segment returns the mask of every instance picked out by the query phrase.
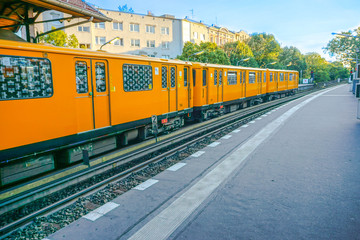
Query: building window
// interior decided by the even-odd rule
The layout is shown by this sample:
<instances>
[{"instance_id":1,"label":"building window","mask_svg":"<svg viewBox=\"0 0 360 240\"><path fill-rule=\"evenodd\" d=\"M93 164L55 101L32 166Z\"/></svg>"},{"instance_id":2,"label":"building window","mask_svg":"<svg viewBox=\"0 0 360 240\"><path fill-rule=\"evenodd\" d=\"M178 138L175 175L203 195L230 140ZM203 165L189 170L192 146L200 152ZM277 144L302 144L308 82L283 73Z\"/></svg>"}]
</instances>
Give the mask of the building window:
<instances>
[{"instance_id":1,"label":"building window","mask_svg":"<svg viewBox=\"0 0 360 240\"><path fill-rule=\"evenodd\" d=\"M155 40L147 40L147 47L150 48L155 48Z\"/></svg>"},{"instance_id":2,"label":"building window","mask_svg":"<svg viewBox=\"0 0 360 240\"><path fill-rule=\"evenodd\" d=\"M122 32L123 28L123 23L121 22L113 22L113 30L121 30Z\"/></svg>"},{"instance_id":3,"label":"building window","mask_svg":"<svg viewBox=\"0 0 360 240\"><path fill-rule=\"evenodd\" d=\"M117 46L124 46L123 38L119 38L121 39L117 39L114 41L114 45Z\"/></svg>"},{"instance_id":4,"label":"building window","mask_svg":"<svg viewBox=\"0 0 360 240\"><path fill-rule=\"evenodd\" d=\"M255 72L249 72L249 84L254 83L255 83Z\"/></svg>"},{"instance_id":5,"label":"building window","mask_svg":"<svg viewBox=\"0 0 360 240\"><path fill-rule=\"evenodd\" d=\"M193 32L193 38L196 39L198 38L198 33L197 32Z\"/></svg>"},{"instance_id":6,"label":"building window","mask_svg":"<svg viewBox=\"0 0 360 240\"><path fill-rule=\"evenodd\" d=\"M205 41L205 34L200 34L200 39L201 41Z\"/></svg>"},{"instance_id":7,"label":"building window","mask_svg":"<svg viewBox=\"0 0 360 240\"><path fill-rule=\"evenodd\" d=\"M139 32L139 24L134 23L130 23L130 31L133 32Z\"/></svg>"},{"instance_id":8,"label":"building window","mask_svg":"<svg viewBox=\"0 0 360 240\"><path fill-rule=\"evenodd\" d=\"M96 44L98 45L102 44L101 45L106 43L106 37L98 36L96 36L95 39Z\"/></svg>"},{"instance_id":9,"label":"building window","mask_svg":"<svg viewBox=\"0 0 360 240\"><path fill-rule=\"evenodd\" d=\"M167 27L161 27L161 34L165 35L169 35L169 28Z\"/></svg>"},{"instance_id":10,"label":"building window","mask_svg":"<svg viewBox=\"0 0 360 240\"><path fill-rule=\"evenodd\" d=\"M229 70L228 75L228 85L236 85L237 83L237 72L230 72Z\"/></svg>"},{"instance_id":11,"label":"building window","mask_svg":"<svg viewBox=\"0 0 360 240\"><path fill-rule=\"evenodd\" d=\"M162 55L162 58L165 59L170 59L170 55Z\"/></svg>"},{"instance_id":12,"label":"building window","mask_svg":"<svg viewBox=\"0 0 360 240\"><path fill-rule=\"evenodd\" d=\"M125 92L138 91L145 91L152 90L153 79L152 72L152 67L148 65L125 64L124 64L123 67L123 82L124 90Z\"/></svg>"},{"instance_id":13,"label":"building window","mask_svg":"<svg viewBox=\"0 0 360 240\"><path fill-rule=\"evenodd\" d=\"M163 43L162 41L162 49L169 49L169 42L168 41L164 41Z\"/></svg>"},{"instance_id":14,"label":"building window","mask_svg":"<svg viewBox=\"0 0 360 240\"><path fill-rule=\"evenodd\" d=\"M40 98L50 97L53 95L53 91L51 67L50 60L41 58L10 56L0 56L0 100L13 100L17 99Z\"/></svg>"},{"instance_id":15,"label":"building window","mask_svg":"<svg viewBox=\"0 0 360 240\"><path fill-rule=\"evenodd\" d=\"M131 46L136 47L140 47L140 39L131 39Z\"/></svg>"},{"instance_id":16,"label":"building window","mask_svg":"<svg viewBox=\"0 0 360 240\"><path fill-rule=\"evenodd\" d=\"M151 25L146 25L146 33L150 33L154 34L155 32L155 26Z\"/></svg>"},{"instance_id":17,"label":"building window","mask_svg":"<svg viewBox=\"0 0 360 240\"><path fill-rule=\"evenodd\" d=\"M90 27L88 26L78 26L78 31L81 32L90 32Z\"/></svg>"},{"instance_id":18,"label":"building window","mask_svg":"<svg viewBox=\"0 0 360 240\"><path fill-rule=\"evenodd\" d=\"M105 29L105 23L103 22L99 22L101 23L95 23L95 28L104 29Z\"/></svg>"},{"instance_id":19,"label":"building window","mask_svg":"<svg viewBox=\"0 0 360 240\"><path fill-rule=\"evenodd\" d=\"M90 44L82 43L80 43L79 46L80 48L85 49L90 49Z\"/></svg>"}]
</instances>

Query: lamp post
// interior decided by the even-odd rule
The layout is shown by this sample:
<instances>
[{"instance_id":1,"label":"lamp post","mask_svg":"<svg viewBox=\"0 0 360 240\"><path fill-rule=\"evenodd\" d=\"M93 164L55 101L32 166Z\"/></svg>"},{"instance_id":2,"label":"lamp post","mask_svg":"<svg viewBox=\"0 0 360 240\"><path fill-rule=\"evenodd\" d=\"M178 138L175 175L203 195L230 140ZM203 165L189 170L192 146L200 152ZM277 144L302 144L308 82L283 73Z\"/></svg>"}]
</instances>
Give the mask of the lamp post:
<instances>
[{"instance_id":1,"label":"lamp post","mask_svg":"<svg viewBox=\"0 0 360 240\"><path fill-rule=\"evenodd\" d=\"M265 68L267 68L268 65L273 65L277 63L276 61L271 63L265 64Z\"/></svg>"},{"instance_id":2,"label":"lamp post","mask_svg":"<svg viewBox=\"0 0 360 240\"><path fill-rule=\"evenodd\" d=\"M249 60L250 60L250 56L249 58L242 59L238 61L237 62L236 66L239 66L239 62L245 62Z\"/></svg>"},{"instance_id":3,"label":"lamp post","mask_svg":"<svg viewBox=\"0 0 360 240\"><path fill-rule=\"evenodd\" d=\"M195 56L203 54L205 52L203 49L202 51L196 52L188 56L187 60L188 62L191 56Z\"/></svg>"},{"instance_id":4,"label":"lamp post","mask_svg":"<svg viewBox=\"0 0 360 240\"><path fill-rule=\"evenodd\" d=\"M116 37L108 41L101 45L100 50L102 50L102 49L105 45L110 44L114 42L116 41L114 40L120 40L120 37Z\"/></svg>"}]
</instances>

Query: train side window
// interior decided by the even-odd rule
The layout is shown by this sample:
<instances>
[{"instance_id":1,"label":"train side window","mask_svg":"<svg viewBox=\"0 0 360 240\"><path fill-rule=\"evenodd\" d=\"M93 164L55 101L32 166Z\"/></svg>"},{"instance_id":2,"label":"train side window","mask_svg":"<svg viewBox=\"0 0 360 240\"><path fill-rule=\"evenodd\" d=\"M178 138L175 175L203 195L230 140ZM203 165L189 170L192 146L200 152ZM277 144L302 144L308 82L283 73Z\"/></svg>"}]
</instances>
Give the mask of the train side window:
<instances>
[{"instance_id":1,"label":"train side window","mask_svg":"<svg viewBox=\"0 0 360 240\"><path fill-rule=\"evenodd\" d=\"M249 84L255 83L256 79L256 77L255 72L249 72Z\"/></svg>"},{"instance_id":2,"label":"train side window","mask_svg":"<svg viewBox=\"0 0 360 240\"><path fill-rule=\"evenodd\" d=\"M171 88L175 88L176 84L176 72L175 67L171 67L170 72L170 82Z\"/></svg>"},{"instance_id":3,"label":"train side window","mask_svg":"<svg viewBox=\"0 0 360 240\"><path fill-rule=\"evenodd\" d=\"M266 72L264 72L264 77L263 80L265 84L266 81Z\"/></svg>"},{"instance_id":4,"label":"train side window","mask_svg":"<svg viewBox=\"0 0 360 240\"><path fill-rule=\"evenodd\" d=\"M219 71L219 85L222 85L222 71Z\"/></svg>"},{"instance_id":5,"label":"train side window","mask_svg":"<svg viewBox=\"0 0 360 240\"><path fill-rule=\"evenodd\" d=\"M51 97L53 94L53 88L51 68L51 62L47 59L30 57L8 56L0 56L0 100L14 100L19 99L40 98Z\"/></svg>"},{"instance_id":6,"label":"train side window","mask_svg":"<svg viewBox=\"0 0 360 240\"><path fill-rule=\"evenodd\" d=\"M214 70L214 85L217 85L217 78L218 78L217 74L217 70Z\"/></svg>"},{"instance_id":7,"label":"train side window","mask_svg":"<svg viewBox=\"0 0 360 240\"><path fill-rule=\"evenodd\" d=\"M284 73L280 73L280 81L284 81Z\"/></svg>"},{"instance_id":8,"label":"train side window","mask_svg":"<svg viewBox=\"0 0 360 240\"><path fill-rule=\"evenodd\" d=\"M196 70L194 69L192 70L193 78L193 85L195 88L196 82Z\"/></svg>"},{"instance_id":9,"label":"train side window","mask_svg":"<svg viewBox=\"0 0 360 240\"><path fill-rule=\"evenodd\" d=\"M162 88L167 88L167 67L163 66L162 69Z\"/></svg>"},{"instance_id":10,"label":"train side window","mask_svg":"<svg viewBox=\"0 0 360 240\"><path fill-rule=\"evenodd\" d=\"M95 67L96 85L96 91L99 92L105 92L106 90L106 72L105 63L101 62L97 62L95 63Z\"/></svg>"},{"instance_id":11,"label":"train side window","mask_svg":"<svg viewBox=\"0 0 360 240\"><path fill-rule=\"evenodd\" d=\"M270 82L274 81L273 80L273 73L270 73Z\"/></svg>"},{"instance_id":12,"label":"train side window","mask_svg":"<svg viewBox=\"0 0 360 240\"><path fill-rule=\"evenodd\" d=\"M243 75L243 83L246 83L246 72L244 70Z\"/></svg>"},{"instance_id":13,"label":"train side window","mask_svg":"<svg viewBox=\"0 0 360 240\"><path fill-rule=\"evenodd\" d=\"M263 82L262 81L262 73L260 72L258 72L258 75L259 83Z\"/></svg>"},{"instance_id":14,"label":"train side window","mask_svg":"<svg viewBox=\"0 0 360 240\"><path fill-rule=\"evenodd\" d=\"M184 69L184 86L186 87L188 84L188 69L186 66Z\"/></svg>"},{"instance_id":15,"label":"train side window","mask_svg":"<svg viewBox=\"0 0 360 240\"><path fill-rule=\"evenodd\" d=\"M205 70L203 70L203 77L202 75L203 79L203 86L206 86L207 82L206 75L207 75L207 71Z\"/></svg>"},{"instance_id":16,"label":"train side window","mask_svg":"<svg viewBox=\"0 0 360 240\"><path fill-rule=\"evenodd\" d=\"M148 65L127 64L123 64L123 84L124 90L125 92L138 91L145 91L152 90L153 79L152 72L152 67Z\"/></svg>"},{"instance_id":17,"label":"train side window","mask_svg":"<svg viewBox=\"0 0 360 240\"><path fill-rule=\"evenodd\" d=\"M239 81L241 85L243 81L242 73L240 70L239 74L240 78Z\"/></svg>"},{"instance_id":18,"label":"train side window","mask_svg":"<svg viewBox=\"0 0 360 240\"><path fill-rule=\"evenodd\" d=\"M87 63L84 61L76 61L75 65L76 81L76 87L77 93L87 93L88 91L88 74L87 69L88 71Z\"/></svg>"},{"instance_id":19,"label":"train side window","mask_svg":"<svg viewBox=\"0 0 360 240\"><path fill-rule=\"evenodd\" d=\"M293 79L293 74L290 73L289 76L289 81L292 81Z\"/></svg>"},{"instance_id":20,"label":"train side window","mask_svg":"<svg viewBox=\"0 0 360 240\"><path fill-rule=\"evenodd\" d=\"M237 72L235 71L229 71L228 74L228 85L236 85L237 83Z\"/></svg>"}]
</instances>

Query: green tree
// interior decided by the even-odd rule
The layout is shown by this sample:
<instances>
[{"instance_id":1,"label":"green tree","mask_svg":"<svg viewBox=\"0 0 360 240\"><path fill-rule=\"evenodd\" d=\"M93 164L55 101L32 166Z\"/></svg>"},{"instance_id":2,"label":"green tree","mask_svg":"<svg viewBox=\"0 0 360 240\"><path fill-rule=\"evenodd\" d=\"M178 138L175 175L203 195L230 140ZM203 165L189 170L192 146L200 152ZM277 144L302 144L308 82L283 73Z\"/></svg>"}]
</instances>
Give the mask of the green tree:
<instances>
[{"instance_id":1,"label":"green tree","mask_svg":"<svg viewBox=\"0 0 360 240\"><path fill-rule=\"evenodd\" d=\"M288 47L287 46L283 48L279 55L278 60L281 65L281 68L286 69L295 70L300 72L300 70L305 71L307 67L305 59L303 55L297 48L292 46Z\"/></svg>"},{"instance_id":2,"label":"green tree","mask_svg":"<svg viewBox=\"0 0 360 240\"><path fill-rule=\"evenodd\" d=\"M320 54L316 53L307 53L305 56L305 60L308 67L306 71L305 70L305 74L309 79L312 71L314 72L314 80L317 82L321 82L328 81L330 80L329 69L329 65L327 61L323 58L322 58Z\"/></svg>"},{"instance_id":3,"label":"green tree","mask_svg":"<svg viewBox=\"0 0 360 240\"><path fill-rule=\"evenodd\" d=\"M349 37L339 36L335 36L327 45L324 49L324 51L333 55L340 61L347 65L352 66L350 67L355 67L355 63L353 63L352 59L356 59L356 55L359 53L360 47L360 40L359 38ZM356 33L359 37L360 35L360 27L359 27L353 31ZM349 31L340 33L347 35L351 35L352 31Z\"/></svg>"},{"instance_id":4,"label":"green tree","mask_svg":"<svg viewBox=\"0 0 360 240\"><path fill-rule=\"evenodd\" d=\"M348 69L344 67L342 62L337 61L329 64L329 75L331 80L335 80L339 78L342 79L348 78L349 76L349 71Z\"/></svg>"},{"instance_id":5,"label":"green tree","mask_svg":"<svg viewBox=\"0 0 360 240\"><path fill-rule=\"evenodd\" d=\"M252 34L250 40L247 42L250 47L259 66L260 67L264 68L270 63L274 62L278 62L278 59L281 49L280 45L276 40L273 34L260 33L260 34L256 33ZM275 65L271 65L275 68L281 67L279 63Z\"/></svg>"},{"instance_id":6,"label":"green tree","mask_svg":"<svg viewBox=\"0 0 360 240\"><path fill-rule=\"evenodd\" d=\"M53 32L46 35L42 36L39 38L40 42L45 42L51 44L55 46L68 47L77 48L79 44L78 40L74 34L67 36L67 35L64 31L60 30ZM57 28L52 27L52 31L53 30Z\"/></svg>"},{"instance_id":7,"label":"green tree","mask_svg":"<svg viewBox=\"0 0 360 240\"><path fill-rule=\"evenodd\" d=\"M254 55L251 49L246 43L241 41L236 41L238 42L231 42L227 43L222 47L229 58L231 65L238 66L254 67L258 67L258 65L254 57ZM248 59L246 58L250 58L250 59L246 61L241 61L244 59Z\"/></svg>"},{"instance_id":8,"label":"green tree","mask_svg":"<svg viewBox=\"0 0 360 240\"><path fill-rule=\"evenodd\" d=\"M181 60L208 63L221 64L230 65L230 62L228 57L224 51L214 43L208 42L204 42L200 43L200 45L194 43L188 42L186 42L183 49L182 55L178 56L177 58ZM200 52L203 51L201 54L195 55L193 54Z\"/></svg>"}]
</instances>

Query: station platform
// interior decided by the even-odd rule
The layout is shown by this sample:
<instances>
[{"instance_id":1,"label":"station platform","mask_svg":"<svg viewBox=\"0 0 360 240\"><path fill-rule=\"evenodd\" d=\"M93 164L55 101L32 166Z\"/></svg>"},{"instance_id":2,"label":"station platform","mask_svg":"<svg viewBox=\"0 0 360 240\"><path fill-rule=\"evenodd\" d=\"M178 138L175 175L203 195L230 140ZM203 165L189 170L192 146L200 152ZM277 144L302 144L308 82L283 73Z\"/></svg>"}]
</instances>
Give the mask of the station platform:
<instances>
[{"instance_id":1,"label":"station platform","mask_svg":"<svg viewBox=\"0 0 360 240\"><path fill-rule=\"evenodd\" d=\"M118 239L262 239L360 239L360 121L356 119L357 100L349 90L349 85L341 85L320 91L294 101L270 112L243 126L161 173L51 235L46 238L52 240L87 239Z\"/></svg>"}]
</instances>

